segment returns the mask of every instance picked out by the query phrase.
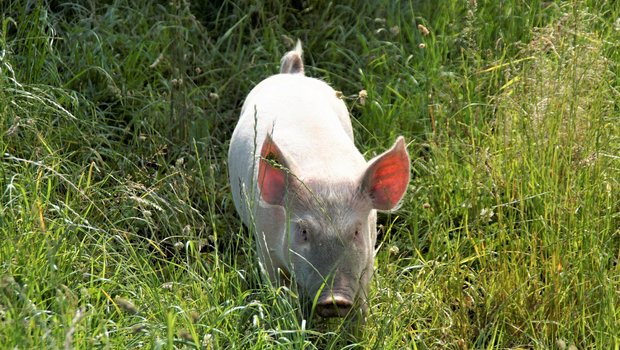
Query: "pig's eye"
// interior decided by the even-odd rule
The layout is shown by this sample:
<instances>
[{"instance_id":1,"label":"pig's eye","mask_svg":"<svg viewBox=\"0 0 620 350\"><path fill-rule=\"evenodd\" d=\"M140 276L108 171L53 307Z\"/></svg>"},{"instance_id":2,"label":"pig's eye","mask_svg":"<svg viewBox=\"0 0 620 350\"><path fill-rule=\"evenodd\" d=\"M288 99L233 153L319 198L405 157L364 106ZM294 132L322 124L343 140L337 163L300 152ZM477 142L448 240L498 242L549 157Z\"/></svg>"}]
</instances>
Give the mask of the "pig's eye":
<instances>
[{"instance_id":1,"label":"pig's eye","mask_svg":"<svg viewBox=\"0 0 620 350\"><path fill-rule=\"evenodd\" d=\"M361 225L356 225L356 226L353 233L353 239L358 239L361 233Z\"/></svg>"}]
</instances>

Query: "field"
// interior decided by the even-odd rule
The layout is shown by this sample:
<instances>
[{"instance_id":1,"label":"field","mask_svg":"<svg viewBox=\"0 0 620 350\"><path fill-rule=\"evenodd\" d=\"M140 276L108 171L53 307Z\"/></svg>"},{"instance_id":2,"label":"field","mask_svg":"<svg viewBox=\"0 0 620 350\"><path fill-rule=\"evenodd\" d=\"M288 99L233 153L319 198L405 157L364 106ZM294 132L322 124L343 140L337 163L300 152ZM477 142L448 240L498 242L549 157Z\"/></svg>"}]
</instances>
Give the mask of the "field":
<instances>
[{"instance_id":1,"label":"field","mask_svg":"<svg viewBox=\"0 0 620 350\"><path fill-rule=\"evenodd\" d=\"M0 349L529 349L620 349L620 4L612 0L556 1L300 1L186 1L108 0L48 1L2 0L0 35ZM360 330L338 320L301 320L296 290L271 286L261 277L252 236L242 226L233 206L227 174L226 150L245 95L261 80L278 71L279 59L298 39L302 39L307 75L323 79L341 93L353 120L357 145L368 160L392 144L398 135L405 135L412 160L412 180L400 210L381 214L375 276L372 282L368 320Z\"/></svg>"}]
</instances>

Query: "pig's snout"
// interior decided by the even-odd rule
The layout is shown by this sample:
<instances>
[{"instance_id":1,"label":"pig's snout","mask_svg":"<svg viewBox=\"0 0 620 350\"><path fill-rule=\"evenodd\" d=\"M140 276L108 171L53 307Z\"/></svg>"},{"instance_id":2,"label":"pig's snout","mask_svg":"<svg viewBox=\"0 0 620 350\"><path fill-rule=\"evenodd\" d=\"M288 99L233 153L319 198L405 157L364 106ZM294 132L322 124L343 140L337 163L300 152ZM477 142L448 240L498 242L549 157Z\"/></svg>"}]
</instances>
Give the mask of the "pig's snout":
<instances>
[{"instance_id":1,"label":"pig's snout","mask_svg":"<svg viewBox=\"0 0 620 350\"><path fill-rule=\"evenodd\" d=\"M343 295L337 294L329 294L321 297L318 301L316 306L316 310L319 315L323 317L346 317L351 310L353 306L353 301L348 297Z\"/></svg>"}]
</instances>

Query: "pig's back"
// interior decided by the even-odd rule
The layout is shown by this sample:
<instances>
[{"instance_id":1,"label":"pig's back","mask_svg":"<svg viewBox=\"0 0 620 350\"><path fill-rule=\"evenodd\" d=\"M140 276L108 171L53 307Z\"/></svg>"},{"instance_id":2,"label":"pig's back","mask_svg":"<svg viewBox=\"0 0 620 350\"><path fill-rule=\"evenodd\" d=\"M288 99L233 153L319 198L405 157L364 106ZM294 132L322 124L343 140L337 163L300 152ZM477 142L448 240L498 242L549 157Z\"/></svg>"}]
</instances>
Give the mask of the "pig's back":
<instances>
[{"instance_id":1,"label":"pig's back","mask_svg":"<svg viewBox=\"0 0 620 350\"><path fill-rule=\"evenodd\" d=\"M315 132L330 133L344 131L350 140L354 138L347 108L341 99L337 97L336 92L325 82L299 74L278 74L264 80L255 87L249 94L244 104L239 123L244 124L254 124L255 105L260 118L258 128L263 132L271 131L271 127L265 129L265 125L270 125L276 122L280 128L292 132L297 132L301 136Z\"/></svg>"}]
</instances>

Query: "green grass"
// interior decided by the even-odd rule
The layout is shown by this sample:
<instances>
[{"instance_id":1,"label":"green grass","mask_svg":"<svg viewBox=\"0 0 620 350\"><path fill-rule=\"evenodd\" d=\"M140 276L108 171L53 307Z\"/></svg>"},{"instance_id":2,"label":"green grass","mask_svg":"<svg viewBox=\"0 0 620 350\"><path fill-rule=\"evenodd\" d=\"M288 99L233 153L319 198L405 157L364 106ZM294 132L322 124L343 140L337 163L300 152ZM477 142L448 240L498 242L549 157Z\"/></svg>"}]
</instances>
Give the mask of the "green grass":
<instances>
[{"instance_id":1,"label":"green grass","mask_svg":"<svg viewBox=\"0 0 620 350\"><path fill-rule=\"evenodd\" d=\"M275 1L162 2L117 0L76 2L4 0L0 8L0 347L26 349L155 348L248 349L433 348L620 349L620 6L614 1L469 1L353 2L282 3ZM327 81L343 94L351 113L359 147L368 159L390 145L397 135L406 135L413 161L413 179L400 211L380 216L379 249L371 291L369 320L357 335L338 320L302 322L295 290L271 287L260 277L253 241L235 214L226 173L226 148L244 97L257 82L277 72L279 59L298 38L303 41L307 74ZM418 29L418 23L428 28L428 36Z\"/></svg>"}]
</instances>

